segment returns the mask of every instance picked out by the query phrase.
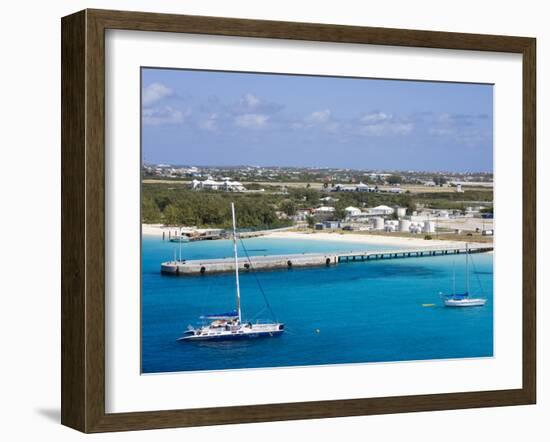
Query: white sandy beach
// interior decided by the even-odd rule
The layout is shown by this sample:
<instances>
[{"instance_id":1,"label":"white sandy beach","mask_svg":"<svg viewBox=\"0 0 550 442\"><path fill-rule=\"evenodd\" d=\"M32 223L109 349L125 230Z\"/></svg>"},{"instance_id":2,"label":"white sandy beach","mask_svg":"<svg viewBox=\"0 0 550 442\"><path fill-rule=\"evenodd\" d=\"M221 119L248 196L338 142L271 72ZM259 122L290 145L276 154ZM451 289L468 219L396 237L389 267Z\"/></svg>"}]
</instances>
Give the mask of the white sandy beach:
<instances>
[{"instance_id":1,"label":"white sandy beach","mask_svg":"<svg viewBox=\"0 0 550 442\"><path fill-rule=\"evenodd\" d=\"M169 231L173 234L177 233L180 230L176 227L171 227L165 226L161 224L142 224L142 235L153 236L162 236L164 231L167 236Z\"/></svg>"},{"instance_id":2,"label":"white sandy beach","mask_svg":"<svg viewBox=\"0 0 550 442\"><path fill-rule=\"evenodd\" d=\"M384 245L400 247L439 246L455 246L464 245L464 242L459 241L441 240L435 239L429 240L425 240L422 234L417 237L404 237L383 235L352 233L326 232L305 232L283 231L277 231L266 234L265 237L272 238L304 240L331 241L346 242L377 245ZM157 236L162 237L163 231L168 237L169 231L173 235L177 235L179 228L172 226L171 227L158 224L142 224L142 234L149 236ZM471 241L470 245L477 245L477 243Z\"/></svg>"},{"instance_id":3,"label":"white sandy beach","mask_svg":"<svg viewBox=\"0 0 550 442\"><path fill-rule=\"evenodd\" d=\"M401 247L434 246L463 246L464 242L459 241L439 240L434 239L430 240L425 240L422 235L417 238L403 237L384 235L349 233L344 234L337 232L315 232L311 233L291 232L275 232L267 235L265 237L288 239L313 240L329 241L348 242L376 245L387 245ZM472 242L471 245L478 245Z\"/></svg>"}]
</instances>

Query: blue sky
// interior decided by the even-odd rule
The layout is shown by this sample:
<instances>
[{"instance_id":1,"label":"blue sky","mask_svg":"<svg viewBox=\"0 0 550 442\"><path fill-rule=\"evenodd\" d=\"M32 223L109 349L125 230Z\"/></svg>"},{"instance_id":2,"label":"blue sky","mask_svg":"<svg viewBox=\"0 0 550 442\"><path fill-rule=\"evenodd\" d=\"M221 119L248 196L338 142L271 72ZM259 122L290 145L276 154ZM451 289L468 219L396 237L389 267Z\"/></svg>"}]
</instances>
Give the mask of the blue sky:
<instances>
[{"instance_id":1,"label":"blue sky","mask_svg":"<svg viewBox=\"0 0 550 442\"><path fill-rule=\"evenodd\" d=\"M493 171L493 87L489 85L264 74L176 70L144 68L142 72L142 153L144 162L195 165L240 165L332 167L372 169L434 171Z\"/></svg>"}]
</instances>

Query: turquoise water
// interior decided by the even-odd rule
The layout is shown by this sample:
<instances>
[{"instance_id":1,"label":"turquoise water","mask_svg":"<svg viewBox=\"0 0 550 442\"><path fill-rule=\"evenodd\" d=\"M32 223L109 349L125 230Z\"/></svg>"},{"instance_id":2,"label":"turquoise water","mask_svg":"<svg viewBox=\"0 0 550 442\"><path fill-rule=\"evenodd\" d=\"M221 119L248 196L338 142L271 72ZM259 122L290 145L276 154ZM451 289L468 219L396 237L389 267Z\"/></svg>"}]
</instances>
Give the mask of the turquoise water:
<instances>
[{"instance_id":1,"label":"turquoise water","mask_svg":"<svg viewBox=\"0 0 550 442\"><path fill-rule=\"evenodd\" d=\"M202 314L228 311L234 308L234 276L229 274L188 277L162 276L159 271L161 261L171 260L178 245L153 237L144 237L142 244L142 373L249 368L457 358L493 356L493 262L491 254L474 255L470 276L472 295L482 295L489 300L484 307L456 309L443 307L438 292L451 292L453 264L456 270L457 292L465 289L465 256L444 256L348 263L327 267L256 272L258 277L278 320L285 323L286 331L281 337L244 341L232 341L212 343L184 343L175 341L190 324L196 325ZM244 241L250 255L384 249L396 247L370 246L346 242L255 238ZM243 320L271 319L253 273L241 275ZM228 241L207 241L183 244L183 257L189 259L223 257L232 256L232 243ZM436 304L430 308L421 304Z\"/></svg>"}]
</instances>

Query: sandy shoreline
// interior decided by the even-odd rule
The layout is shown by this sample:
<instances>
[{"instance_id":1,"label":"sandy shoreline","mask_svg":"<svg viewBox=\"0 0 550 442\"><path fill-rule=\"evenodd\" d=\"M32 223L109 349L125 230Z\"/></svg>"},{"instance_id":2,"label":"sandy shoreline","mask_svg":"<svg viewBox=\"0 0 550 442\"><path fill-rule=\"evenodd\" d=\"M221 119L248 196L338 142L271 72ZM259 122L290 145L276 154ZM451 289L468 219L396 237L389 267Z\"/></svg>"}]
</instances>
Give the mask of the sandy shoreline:
<instances>
[{"instance_id":1,"label":"sandy shoreline","mask_svg":"<svg viewBox=\"0 0 550 442\"><path fill-rule=\"evenodd\" d=\"M431 239L433 240L425 240L423 236L408 238L410 237L403 237L382 235L349 233L343 234L336 232L317 232L313 233L287 232L274 232L265 236L272 238L310 240L349 242L376 245L390 245L402 247L431 246L463 246L464 242L459 241L441 240ZM476 243L473 242L469 244L475 245Z\"/></svg>"},{"instance_id":2,"label":"sandy shoreline","mask_svg":"<svg viewBox=\"0 0 550 442\"><path fill-rule=\"evenodd\" d=\"M167 236L170 231L172 235L179 231L179 228L173 226L171 227L165 226L161 224L142 224L142 235L153 236L162 236L164 231Z\"/></svg>"},{"instance_id":3,"label":"sandy shoreline","mask_svg":"<svg viewBox=\"0 0 550 442\"><path fill-rule=\"evenodd\" d=\"M265 235L264 237L293 240L308 240L345 242L376 245L385 245L401 247L434 246L463 246L464 242L460 241L440 240L436 239L426 240L422 236L416 237L403 237L382 235L351 233L344 234L337 232L317 232L311 233L287 231L277 231ZM169 227L159 224L142 224L142 234L148 236L157 236L162 237L163 231L168 238L169 232L174 236L180 230L176 227ZM477 244L475 242L471 242L472 246Z\"/></svg>"}]
</instances>

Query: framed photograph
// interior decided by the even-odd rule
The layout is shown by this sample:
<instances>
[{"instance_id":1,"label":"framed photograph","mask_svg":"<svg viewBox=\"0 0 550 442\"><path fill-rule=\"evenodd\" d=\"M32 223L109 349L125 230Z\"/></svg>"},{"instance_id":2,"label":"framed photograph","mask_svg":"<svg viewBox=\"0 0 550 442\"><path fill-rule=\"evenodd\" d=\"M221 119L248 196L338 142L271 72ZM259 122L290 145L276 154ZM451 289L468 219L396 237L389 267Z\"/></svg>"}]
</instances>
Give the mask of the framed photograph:
<instances>
[{"instance_id":1,"label":"framed photograph","mask_svg":"<svg viewBox=\"0 0 550 442\"><path fill-rule=\"evenodd\" d=\"M97 10L87 10L62 18L62 423L84 432L98 432L531 404L536 401L535 299L536 273L535 38Z\"/></svg>"}]
</instances>

